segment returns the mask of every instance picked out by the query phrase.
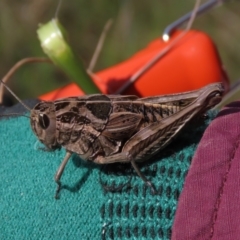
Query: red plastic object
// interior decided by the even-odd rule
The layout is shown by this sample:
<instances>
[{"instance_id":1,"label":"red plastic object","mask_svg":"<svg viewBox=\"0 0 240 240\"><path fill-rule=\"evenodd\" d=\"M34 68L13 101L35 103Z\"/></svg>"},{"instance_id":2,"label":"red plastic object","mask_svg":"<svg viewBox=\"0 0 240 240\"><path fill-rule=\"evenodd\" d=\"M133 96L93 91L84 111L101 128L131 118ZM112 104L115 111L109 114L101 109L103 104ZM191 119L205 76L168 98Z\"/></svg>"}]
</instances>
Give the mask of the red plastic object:
<instances>
[{"instance_id":1,"label":"red plastic object","mask_svg":"<svg viewBox=\"0 0 240 240\"><path fill-rule=\"evenodd\" d=\"M200 88L208 84L223 81L227 89L229 82L226 74L223 69L218 53L213 42L205 33L197 31L189 31L178 41L170 51L161 58L148 70L141 76L121 94L134 94L141 97L181 92L193 90ZM177 30L173 35L169 42L163 42L160 38L153 41L144 49L140 51L126 61L101 71L93 75L93 79L103 93L113 94L127 82L130 77L152 59L178 36L182 32ZM75 84L71 84L67 86L56 90L50 93L41 96L40 99L45 100L54 100L60 98L71 96L78 96L84 94L80 88Z\"/></svg>"}]
</instances>

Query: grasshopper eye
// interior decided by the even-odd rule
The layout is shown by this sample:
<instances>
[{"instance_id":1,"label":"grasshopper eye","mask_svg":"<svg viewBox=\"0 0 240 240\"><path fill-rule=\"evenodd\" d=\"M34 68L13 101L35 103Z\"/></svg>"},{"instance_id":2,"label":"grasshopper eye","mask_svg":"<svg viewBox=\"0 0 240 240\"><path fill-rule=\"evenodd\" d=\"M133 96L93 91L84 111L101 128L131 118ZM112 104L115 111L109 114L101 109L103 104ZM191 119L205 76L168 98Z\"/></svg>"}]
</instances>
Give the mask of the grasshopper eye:
<instances>
[{"instance_id":1,"label":"grasshopper eye","mask_svg":"<svg viewBox=\"0 0 240 240\"><path fill-rule=\"evenodd\" d=\"M47 129L50 123L50 120L46 114L39 114L39 124L42 129Z\"/></svg>"}]
</instances>

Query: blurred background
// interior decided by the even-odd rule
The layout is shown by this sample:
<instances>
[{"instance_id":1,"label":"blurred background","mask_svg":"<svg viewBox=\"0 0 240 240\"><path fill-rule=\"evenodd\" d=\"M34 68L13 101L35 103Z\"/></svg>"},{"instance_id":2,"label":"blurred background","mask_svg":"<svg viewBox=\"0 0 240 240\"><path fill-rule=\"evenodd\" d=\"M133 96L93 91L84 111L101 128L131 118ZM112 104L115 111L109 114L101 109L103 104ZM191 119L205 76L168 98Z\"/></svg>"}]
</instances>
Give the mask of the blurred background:
<instances>
[{"instance_id":1,"label":"blurred background","mask_svg":"<svg viewBox=\"0 0 240 240\"><path fill-rule=\"evenodd\" d=\"M63 1L58 16L60 21L68 32L69 42L74 50L83 60L86 67L88 66L103 28L109 18L113 18L113 24L107 35L101 54L94 71L103 69L125 60L139 50L143 48L153 39L161 37L163 30L171 23L194 8L195 0L152 0L148 1L144 0L90 0L86 1L82 0L74 0L70 1ZM33 56L41 57L45 56L40 46L36 33L39 24L47 22L55 16L55 12L58 4L58 0L0 0L0 77L2 78L15 63L23 58ZM239 69L240 59L239 49L240 37L240 1L234 0L227 1L222 5L209 11L195 19L192 29L197 29L205 32L213 39L219 51L223 63L231 81L233 82L240 79L240 73ZM67 84L71 81L61 72L52 65L45 63L31 63L21 68L11 79L8 84L22 99L31 98L35 98L40 95ZM201 1L202 4L207 1Z\"/></svg>"}]
</instances>

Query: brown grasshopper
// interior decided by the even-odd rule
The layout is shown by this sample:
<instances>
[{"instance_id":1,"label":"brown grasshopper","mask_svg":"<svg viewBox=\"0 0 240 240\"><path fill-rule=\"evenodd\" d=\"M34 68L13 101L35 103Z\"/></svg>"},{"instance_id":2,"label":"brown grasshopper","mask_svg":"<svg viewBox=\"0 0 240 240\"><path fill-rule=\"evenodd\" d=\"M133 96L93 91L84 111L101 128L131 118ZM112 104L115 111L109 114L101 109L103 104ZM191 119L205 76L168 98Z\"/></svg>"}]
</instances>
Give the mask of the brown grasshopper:
<instances>
[{"instance_id":1,"label":"brown grasshopper","mask_svg":"<svg viewBox=\"0 0 240 240\"><path fill-rule=\"evenodd\" d=\"M137 173L152 190L154 193L154 187L141 172L135 162L146 161L166 146L193 117L202 113L211 108L221 101L224 90L221 83L215 83L194 91L182 93L141 98L131 95L124 96L118 95L104 95L100 94L88 95L80 97L71 97L53 101L43 101L37 104L31 111L30 117L31 125L33 131L41 142L49 149L54 150L63 147L66 149L66 155L55 175L55 180L58 185L56 193L56 198L60 190L61 184L60 180L66 165L72 154L75 153L85 160L92 161L98 164L108 164L118 162L130 162Z\"/></svg>"}]
</instances>

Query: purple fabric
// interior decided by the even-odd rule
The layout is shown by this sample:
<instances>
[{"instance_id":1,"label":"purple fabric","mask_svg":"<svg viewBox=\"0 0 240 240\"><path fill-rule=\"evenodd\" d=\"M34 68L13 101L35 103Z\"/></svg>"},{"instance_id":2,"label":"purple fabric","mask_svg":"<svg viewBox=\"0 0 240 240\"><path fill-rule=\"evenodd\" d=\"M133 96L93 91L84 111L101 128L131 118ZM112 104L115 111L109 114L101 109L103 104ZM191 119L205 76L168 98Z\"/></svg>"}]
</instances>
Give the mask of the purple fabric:
<instances>
[{"instance_id":1,"label":"purple fabric","mask_svg":"<svg viewBox=\"0 0 240 240\"><path fill-rule=\"evenodd\" d=\"M190 240L210 239L217 240L240 239L240 145L240 102L235 102L230 104L221 111L213 122L207 128L195 154L184 185L183 191L180 197L173 226L172 239L177 240L183 240L192 239Z\"/></svg>"}]
</instances>

